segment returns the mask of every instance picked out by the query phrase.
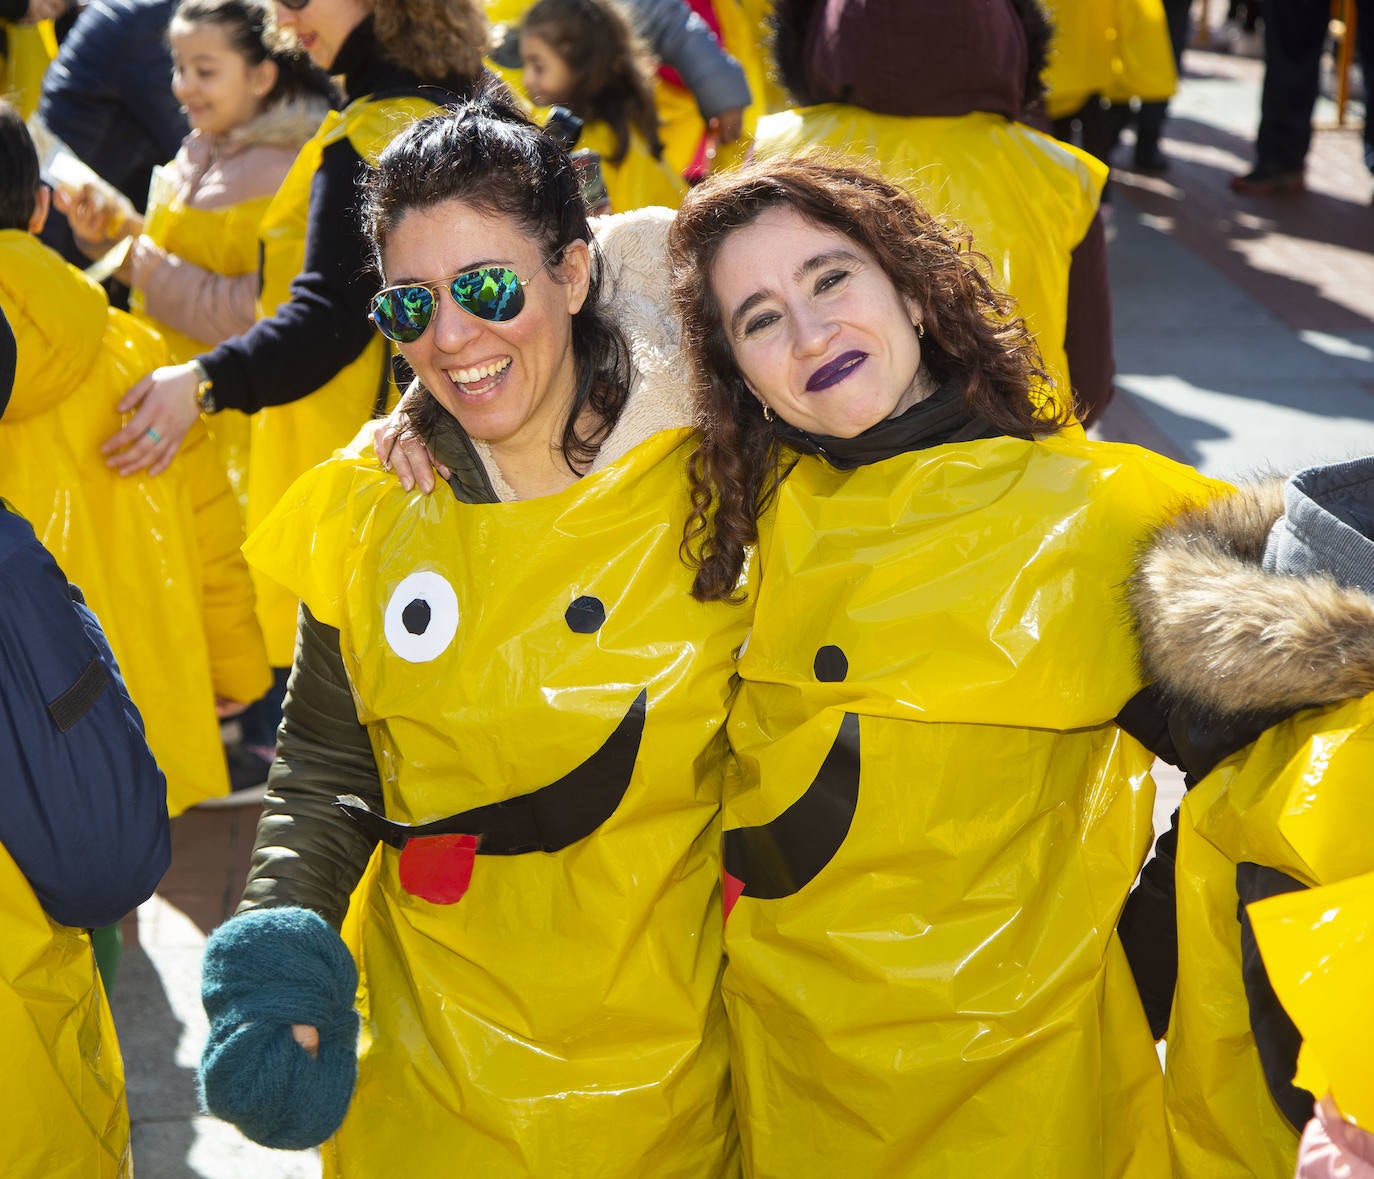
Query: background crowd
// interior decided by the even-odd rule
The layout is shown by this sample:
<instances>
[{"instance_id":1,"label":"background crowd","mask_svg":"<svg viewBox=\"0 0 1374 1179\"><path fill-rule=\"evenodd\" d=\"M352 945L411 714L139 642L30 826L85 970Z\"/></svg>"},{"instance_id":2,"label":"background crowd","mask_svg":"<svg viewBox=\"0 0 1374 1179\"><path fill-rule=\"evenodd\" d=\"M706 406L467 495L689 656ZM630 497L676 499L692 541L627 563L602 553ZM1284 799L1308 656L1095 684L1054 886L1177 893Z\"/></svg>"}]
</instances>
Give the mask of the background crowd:
<instances>
[{"instance_id":1,"label":"background crowd","mask_svg":"<svg viewBox=\"0 0 1374 1179\"><path fill-rule=\"evenodd\" d=\"M1161 143L1191 14L1178 0L865 4L828 0L168 0L0 1L0 309L16 347L0 354L0 493L8 503L2 569L14 582L0 673L19 798L0 828L6 897L24 934L0 961L0 995L19 1013L30 964L65 1013L23 1050L54 1076L7 1110L18 1174L124 1174L131 1154L107 992L116 982L119 916L149 895L166 863L166 820L190 808L266 803L244 910L210 946L205 1101L259 1142L325 1148L336 1173L380 1174L415 1145L409 1125L377 1129L398 1103L435 1124L413 1167L444 1147L450 1102L529 1174L549 1174L566 1135L605 1139L578 1164L601 1175L617 1153L656 1174L773 1173L844 1157L884 1174L976 1158L991 1143L1057 1143L1065 1174L1291 1175L1305 1124L1303 1173L1365 1165L1365 1085L1351 1045L1318 1025L1305 971L1324 897L1374 867L1328 848L1356 812L1365 683L1358 647L1371 576L1367 471L1358 463L1227 496L1192 473L1101 453L1080 438L1111 404L1115 371L1107 256L1113 165L1150 178L1170 171ZM646 840L665 861L634 866L651 890L592 945L529 900L556 888L525 843L567 856L589 906L614 904L627 855L574 848L584 821L536 805L533 836L432 790L434 777L550 781L559 772L498 738L545 722L506 682L533 675L495 640L452 671L467 688L432 706L372 652L384 642L405 663L444 602L428 588L372 635L353 598L394 565L423 562L425 532L380 532L395 493L435 486L427 462L390 449L397 435L422 439L460 505L526 504L497 530L442 507L428 525L463 535L453 610L519 629L483 598L496 583L526 602L551 576L615 585L568 606L567 629L589 634L635 610L655 624L618 642L657 651L664 626L700 653L687 673L631 661L604 682L639 683L666 701L635 740L672 813L605 836ZM918 722L902 703L930 671L887 668L861 704L841 690L855 651L811 641L788 591L831 592L786 544L788 524L856 496L844 534L884 568L937 548L876 548L915 525L862 481L871 466L949 446L992 481L1043 431L1054 496L1001 503L965 486L950 513L1038 517L1114 593L1163 508L1190 506L1135 574L1144 686L1119 616L1055 649L1034 707L1017 690L1042 674L1028 647L998 693L942 685ZM805 976L862 901L834 888L820 914L796 905L804 879L771 894L763 844L829 713L858 758L858 715L890 760L971 762L988 726L1009 732L1006 786L941 787L990 810L1023 789L1023 759L1044 761L1043 799L959 847L967 872L938 921L990 931L1027 927L1045 946L942 950L954 987L912 991L913 1008L952 1022L990 1001L989 1073L962 1114L902 1128L908 1085L933 1098L960 1054L893 1068L885 1034L852 1026L848 985L870 968L887 1003L906 962L850 958L842 984ZM918 344L903 394L870 421L811 420L772 387L748 327L711 321L737 299L729 230L782 258L797 240L777 211L792 205L883 265ZM1301 190L1330 11L1312 0L1261 5L1266 71L1254 165L1230 189L1274 201ZM411 924L410 900L456 886L405 847L469 836L518 867L484 902L509 922L444 932ZM454 1093L414 1080L414 1026L438 1028L446 994L532 978L519 939L541 924L581 1001L540 1013L487 996L426 1048ZM1061 923L1013 888L997 910L978 879L1018 870L998 857L1055 808L1072 816L1056 838L1116 861L1117 872L1016 857L1097 908ZM568 1072L543 1073L488 1027L575 1040L632 987L679 1001L628 1013L637 1031L569 1048ZM811 192L787 161L817 146L855 156L895 185L867 196L899 219ZM1138 1112L1070 1149L1043 1111L1013 1109L1015 1094L1048 1075L1084 1101ZM503 360L456 367L476 322L524 341L511 369L540 393L514 425L469 403L508 379ZM1183 767L1196 787L1129 902L1150 808L1138 789L1155 754ZM347 944L368 987L395 993L482 946L495 964L403 1007L365 1006L362 1069ZM964 306L881 251L929 212L922 249L981 255L977 280L944 263ZM1103 1073L1081 1073L1081 1046L1010 1062L1024 1043L1082 1004L1070 1024L1102 1022ZM717 897L721 754L729 703L729 743L750 771L725 812L726 931L701 922ZM559 1122L513 1130L531 1094L630 1085L645 1105L562 1102ZM1250 684L1224 669L1278 615L1300 633ZM915 874L852 928L901 924L938 886ZM843 871L881 877L892 832L858 825ZM727 603L759 597L743 692L723 699L744 620ZM1041 588L1060 585L1052 553L988 556ZM686 471L691 495L667 515L671 542L618 563L656 523ZM324 998L293 1008L263 978L325 977ZM1363 894L1346 889L1344 956L1358 963ZM1352 3L1343 35L1374 56L1374 14ZM696 614L674 576L680 545L696 554ZM896 598L936 635L964 615ZM1289 676L1317 647L1351 674ZM1003 956L1059 953L1055 967L1027 960L1004 997ZM995 634L1003 608L946 585ZM927 825L972 830L978 807L926 814ZM918 429L845 448L920 406ZM398 850L403 897L381 877L375 847ZM593 213L685 208L669 238L666 213L586 223ZM549 649L539 674L576 681L564 646ZM698 925L697 964L662 929ZM1321 806L1288 786L1321 764ZM923 457L903 477L938 486L946 472ZM1149 1043L1168 1036L1168 1073L1151 1078ZM985 339L973 324L1004 319L1026 334ZM349 897L366 897L372 924L348 930ZM103 1063L74 1090L61 1073L96 1056ZM1224 586L1211 603L1179 588L1208 577ZM1245 905L1311 891L1283 912ZM730 957L722 1000L710 946ZM879 1130L848 1137L863 1105ZM468 103L476 116L425 120ZM613 491L617 533L600 524Z\"/></svg>"}]
</instances>

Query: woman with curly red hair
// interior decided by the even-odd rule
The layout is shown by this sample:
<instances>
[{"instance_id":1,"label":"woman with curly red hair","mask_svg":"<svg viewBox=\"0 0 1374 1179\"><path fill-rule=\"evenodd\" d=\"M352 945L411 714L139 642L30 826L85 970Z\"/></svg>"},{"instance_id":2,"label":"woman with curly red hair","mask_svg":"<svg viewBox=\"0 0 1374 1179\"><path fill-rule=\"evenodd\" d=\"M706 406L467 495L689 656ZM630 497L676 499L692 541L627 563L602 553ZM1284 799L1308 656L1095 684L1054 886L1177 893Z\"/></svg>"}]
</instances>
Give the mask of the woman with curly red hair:
<instances>
[{"instance_id":1,"label":"woman with curly red hair","mask_svg":"<svg viewBox=\"0 0 1374 1179\"><path fill-rule=\"evenodd\" d=\"M697 570L693 593L702 601L737 598L748 565L762 578L728 730L740 770L726 797L726 1000L746 1174L1159 1176L1168 1172L1158 1060L1115 925L1150 839L1153 755L1130 734L1149 713L1122 591L1140 541L1174 508L1222 490L1188 469L1131 446L1089 442L1046 395L1040 354L1009 299L993 287L966 237L936 222L901 188L858 166L815 156L775 160L711 178L689 194L670 233L675 296L696 378L701 443L690 468L693 509L683 549Z\"/></svg>"}]
</instances>

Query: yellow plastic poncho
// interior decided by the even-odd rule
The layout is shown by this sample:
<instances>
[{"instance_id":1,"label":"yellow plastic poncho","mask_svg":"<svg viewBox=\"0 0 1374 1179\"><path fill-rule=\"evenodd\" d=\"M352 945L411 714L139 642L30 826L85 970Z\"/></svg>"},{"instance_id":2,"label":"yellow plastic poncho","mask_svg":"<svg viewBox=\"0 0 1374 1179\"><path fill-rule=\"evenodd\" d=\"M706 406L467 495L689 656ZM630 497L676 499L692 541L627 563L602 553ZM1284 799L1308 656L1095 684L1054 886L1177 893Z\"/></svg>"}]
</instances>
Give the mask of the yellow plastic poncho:
<instances>
[{"instance_id":1,"label":"yellow plastic poncho","mask_svg":"<svg viewBox=\"0 0 1374 1179\"><path fill-rule=\"evenodd\" d=\"M1220 764L1185 797L1181 814L1176 870L1179 953L1179 972L1168 1038L1166 1096L1176 1174L1184 1179L1291 1177L1300 1137L1270 1097L1254 1042L1242 979L1235 876L1238 863L1247 862L1276 869L1310 885L1329 884L1374 870L1374 850L1361 835L1374 828L1374 799L1368 787L1374 770L1374 695L1323 708L1306 710L1267 730L1255 743Z\"/></svg>"},{"instance_id":2,"label":"yellow plastic poncho","mask_svg":"<svg viewBox=\"0 0 1374 1179\"><path fill-rule=\"evenodd\" d=\"M1319 1097L1330 1091L1343 1117L1366 1130L1374 1130L1374 1027L1368 1016L1369 979L1374 976L1374 872L1347 880L1258 902L1247 909L1271 985L1303 1037L1294 1083Z\"/></svg>"},{"instance_id":3,"label":"yellow plastic poncho","mask_svg":"<svg viewBox=\"0 0 1374 1179\"><path fill-rule=\"evenodd\" d=\"M221 275L243 274L257 271L259 226L273 198L270 194L214 209L192 207L176 199L168 170L155 171L144 221L144 234L162 249L194 265ZM206 424L246 518L250 428L250 417L237 410L226 409L206 419ZM142 292L135 290L130 299L130 312L163 335L174 363L182 363L209 350L217 341L198 341L152 318L146 313Z\"/></svg>"},{"instance_id":4,"label":"yellow plastic poncho","mask_svg":"<svg viewBox=\"0 0 1374 1179\"><path fill-rule=\"evenodd\" d=\"M0 20L0 95L13 103L22 118L26 119L36 110L39 103L43 78L47 68L57 54L58 46L52 21L45 20L32 24L16 24Z\"/></svg>"},{"instance_id":5,"label":"yellow plastic poncho","mask_svg":"<svg viewBox=\"0 0 1374 1179\"><path fill-rule=\"evenodd\" d=\"M284 405L268 406L252 416L250 447L252 458L248 479L247 528L250 533L262 522L297 476L348 443L388 393L391 381L386 340L378 334L359 356L323 386L303 398ZM374 164L384 148L409 124L437 109L434 103L415 97L361 98L326 117L316 135L305 144L261 221L260 232L262 268L261 317L270 316L290 299L290 285L304 263L310 188L323 151L330 143L347 138L363 160ZM259 619L266 639L269 661L276 668L292 664L298 602L270 579L255 575Z\"/></svg>"},{"instance_id":6,"label":"yellow plastic poncho","mask_svg":"<svg viewBox=\"0 0 1374 1179\"><path fill-rule=\"evenodd\" d=\"M786 112L760 120L755 151L761 157L795 153L812 144L849 152L879 167L889 179L904 184L934 215L958 221L971 229L977 250L992 262L994 284L1016 297L1018 311L1037 340L1048 372L1060 391L1069 388L1065 342L1070 256L1091 226L1108 168L1086 154L1023 125L984 111L953 117L892 117L841 104L825 104ZM1071 404L1072 398L1057 393L1061 401Z\"/></svg>"},{"instance_id":7,"label":"yellow plastic poncho","mask_svg":"<svg viewBox=\"0 0 1374 1179\"><path fill-rule=\"evenodd\" d=\"M89 933L56 924L46 915L22 873L4 848L0 846L0 1024L5 1030L5 1081L0 1111L0 1152L6 1175L52 1179L128 1179L133 1175L122 1062L109 1007L97 973Z\"/></svg>"},{"instance_id":8,"label":"yellow plastic poncho","mask_svg":"<svg viewBox=\"0 0 1374 1179\"><path fill-rule=\"evenodd\" d=\"M1177 76L1162 0L1045 0L1044 6L1055 27L1048 66L1042 75L1047 88L1046 109L1052 119L1075 113L1091 95L1097 94L1114 103L1126 103L1133 98L1161 102L1175 93Z\"/></svg>"},{"instance_id":9,"label":"yellow plastic poncho","mask_svg":"<svg viewBox=\"0 0 1374 1179\"><path fill-rule=\"evenodd\" d=\"M591 833L555 850L475 856L467 891L453 904L432 903L404 887L405 856L382 844L353 896L345 932L359 964L363 1021L358 1084L348 1117L325 1151L328 1174L351 1177L460 1173L569 1179L709 1179L737 1174L737 1144L728 1089L726 1035L720 997L720 794L726 754L723 730L733 657L749 623L745 607L695 603L678 551L686 510L685 463L695 439L688 430L663 431L562 493L520 502L465 506L442 486L431 496L407 493L371 459L336 458L303 476L247 547L251 562L290 587L320 620L337 628L360 719L369 727L390 820L413 825L563 785L593 758L604 762L578 790ZM541 826L541 839L561 846L565 835Z\"/></svg>"},{"instance_id":10,"label":"yellow plastic poncho","mask_svg":"<svg viewBox=\"0 0 1374 1179\"><path fill-rule=\"evenodd\" d=\"M615 136L609 125L597 119L584 125L577 146L598 152L602 159L602 170L613 213L619 213L652 206L677 209L686 193L686 184L664 159L654 159L640 134L632 128L627 153L618 165L611 162L615 146Z\"/></svg>"},{"instance_id":11,"label":"yellow plastic poncho","mask_svg":"<svg viewBox=\"0 0 1374 1179\"><path fill-rule=\"evenodd\" d=\"M727 920L724 988L732 1035L732 1072L747 1175L1101 1179L1168 1175L1159 1063L1115 924L1151 840L1152 756L1112 722L1140 684L1122 589L1140 541L1171 510L1221 486L1137 447L1086 442L1078 433L1034 442L1006 439L943 445L844 473L804 457L782 485L770 534L760 540L760 595L728 729L740 775L726 790L727 899L743 890Z\"/></svg>"},{"instance_id":12,"label":"yellow plastic poncho","mask_svg":"<svg viewBox=\"0 0 1374 1179\"><path fill-rule=\"evenodd\" d=\"M122 477L107 467L98 447L122 424L114 406L137 378L168 361L162 339L124 313L110 309L103 290L26 232L0 230L0 304L15 333L19 360L14 392L0 424L0 485L96 612L145 723L148 742L167 778L169 812L174 815L204 799L228 792L229 785L214 707L215 695L247 703L261 696L271 681L254 612L251 580L239 550L243 534L237 504L204 429L198 423L186 437L173 468L157 477Z\"/></svg>"}]
</instances>

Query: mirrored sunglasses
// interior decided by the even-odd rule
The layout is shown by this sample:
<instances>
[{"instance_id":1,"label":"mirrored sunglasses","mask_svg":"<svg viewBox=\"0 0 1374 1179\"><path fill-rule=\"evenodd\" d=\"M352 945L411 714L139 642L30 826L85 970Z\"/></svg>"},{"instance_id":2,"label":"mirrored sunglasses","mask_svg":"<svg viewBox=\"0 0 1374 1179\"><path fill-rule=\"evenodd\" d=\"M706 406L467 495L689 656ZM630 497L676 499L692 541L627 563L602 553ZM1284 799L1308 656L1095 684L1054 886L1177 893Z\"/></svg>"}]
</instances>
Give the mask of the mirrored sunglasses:
<instances>
[{"instance_id":1,"label":"mirrored sunglasses","mask_svg":"<svg viewBox=\"0 0 1374 1179\"><path fill-rule=\"evenodd\" d=\"M493 266L466 271L452 277L431 283L400 284L382 289L372 300L370 317L384 336L397 343L412 343L421 337L434 316L440 289L446 287L455 303L464 311L488 323L504 323L513 320L525 306L525 286L563 252L561 248L548 257L532 275L523 280L510 268Z\"/></svg>"}]
</instances>

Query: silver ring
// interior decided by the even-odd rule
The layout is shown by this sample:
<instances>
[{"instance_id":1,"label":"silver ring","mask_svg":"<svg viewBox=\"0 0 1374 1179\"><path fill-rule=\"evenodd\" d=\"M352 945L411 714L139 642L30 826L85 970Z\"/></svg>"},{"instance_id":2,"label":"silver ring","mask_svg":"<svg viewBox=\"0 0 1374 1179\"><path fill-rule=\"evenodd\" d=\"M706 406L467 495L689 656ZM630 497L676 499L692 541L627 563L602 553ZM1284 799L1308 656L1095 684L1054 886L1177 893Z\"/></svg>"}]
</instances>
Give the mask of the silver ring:
<instances>
[{"instance_id":1,"label":"silver ring","mask_svg":"<svg viewBox=\"0 0 1374 1179\"><path fill-rule=\"evenodd\" d=\"M145 431L146 436L151 439L154 444L160 443L162 437L156 429L152 427L148 427Z\"/></svg>"}]
</instances>

